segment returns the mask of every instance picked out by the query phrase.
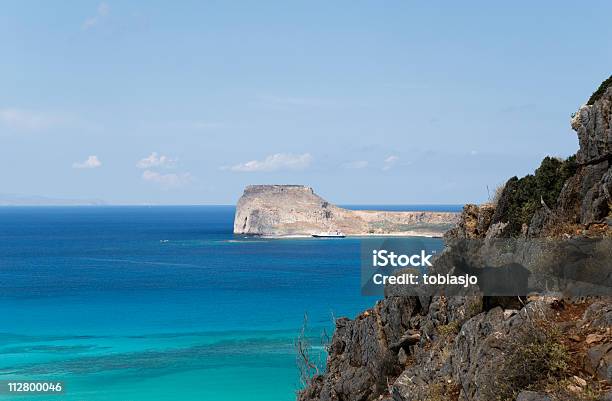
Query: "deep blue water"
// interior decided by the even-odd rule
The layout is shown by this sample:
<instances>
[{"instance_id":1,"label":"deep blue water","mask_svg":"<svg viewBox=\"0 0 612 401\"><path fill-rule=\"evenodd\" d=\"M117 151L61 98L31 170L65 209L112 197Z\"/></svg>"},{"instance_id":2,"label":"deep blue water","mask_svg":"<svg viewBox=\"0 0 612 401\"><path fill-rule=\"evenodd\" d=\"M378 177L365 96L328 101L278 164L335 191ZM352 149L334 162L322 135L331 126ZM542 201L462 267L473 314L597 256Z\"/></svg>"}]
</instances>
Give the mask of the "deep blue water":
<instances>
[{"instance_id":1,"label":"deep blue water","mask_svg":"<svg viewBox=\"0 0 612 401\"><path fill-rule=\"evenodd\" d=\"M52 399L85 400L292 400L299 383L292 344L307 312L313 335L333 326L331 316L353 316L377 300L359 295L359 239L256 239L232 235L233 206L157 207L0 207L0 380L64 380L67 394Z\"/></svg>"}]
</instances>

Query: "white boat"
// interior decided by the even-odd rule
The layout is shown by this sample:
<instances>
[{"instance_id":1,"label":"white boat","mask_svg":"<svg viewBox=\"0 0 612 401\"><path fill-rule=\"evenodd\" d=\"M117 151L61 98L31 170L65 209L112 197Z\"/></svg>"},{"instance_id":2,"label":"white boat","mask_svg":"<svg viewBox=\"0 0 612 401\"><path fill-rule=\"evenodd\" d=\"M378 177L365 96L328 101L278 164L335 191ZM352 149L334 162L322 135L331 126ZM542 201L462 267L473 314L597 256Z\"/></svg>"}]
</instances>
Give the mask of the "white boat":
<instances>
[{"instance_id":1,"label":"white boat","mask_svg":"<svg viewBox=\"0 0 612 401\"><path fill-rule=\"evenodd\" d=\"M334 231L336 232L324 232L313 234L312 233L312 237L319 238L344 238L345 234L338 230Z\"/></svg>"}]
</instances>

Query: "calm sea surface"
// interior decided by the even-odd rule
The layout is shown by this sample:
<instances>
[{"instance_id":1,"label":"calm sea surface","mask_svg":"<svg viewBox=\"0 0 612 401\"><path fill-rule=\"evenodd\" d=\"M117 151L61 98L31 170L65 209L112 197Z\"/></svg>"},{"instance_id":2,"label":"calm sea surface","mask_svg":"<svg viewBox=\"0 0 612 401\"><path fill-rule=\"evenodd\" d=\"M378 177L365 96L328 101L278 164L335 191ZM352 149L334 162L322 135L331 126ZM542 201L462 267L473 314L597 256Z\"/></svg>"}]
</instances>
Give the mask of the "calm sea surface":
<instances>
[{"instance_id":1,"label":"calm sea surface","mask_svg":"<svg viewBox=\"0 0 612 401\"><path fill-rule=\"evenodd\" d=\"M307 312L312 335L332 327L332 315L353 317L377 300L359 295L359 239L302 239L280 240L246 238L232 235L233 206L195 206L183 207L0 207L0 380L64 380L67 392L61 396L12 397L0 395L0 399L105 400L230 400L292 401L299 386L293 343ZM389 206L387 210L460 210L455 206Z\"/></svg>"}]
</instances>

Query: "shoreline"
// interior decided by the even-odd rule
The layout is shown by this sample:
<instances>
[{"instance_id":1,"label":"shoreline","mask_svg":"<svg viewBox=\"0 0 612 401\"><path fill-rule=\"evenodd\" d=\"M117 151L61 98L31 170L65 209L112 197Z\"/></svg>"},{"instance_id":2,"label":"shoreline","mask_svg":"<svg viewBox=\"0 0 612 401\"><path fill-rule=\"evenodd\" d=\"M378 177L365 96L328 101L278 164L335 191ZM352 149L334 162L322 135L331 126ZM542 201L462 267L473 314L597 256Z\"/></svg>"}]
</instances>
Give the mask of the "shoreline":
<instances>
[{"instance_id":1,"label":"shoreline","mask_svg":"<svg viewBox=\"0 0 612 401\"><path fill-rule=\"evenodd\" d=\"M332 239L337 240L345 238L358 238L393 237L407 237L430 238L437 238L442 239L444 235L444 232L441 233L437 232L429 232L423 233L412 231L404 231L406 232L384 233L374 233L352 234L347 234L343 237L334 238L332 237L317 238L312 236L312 234L300 234L278 235L252 234L238 234L234 233L235 236L242 236L245 238L280 239L304 239L309 238L321 240L324 239Z\"/></svg>"}]
</instances>

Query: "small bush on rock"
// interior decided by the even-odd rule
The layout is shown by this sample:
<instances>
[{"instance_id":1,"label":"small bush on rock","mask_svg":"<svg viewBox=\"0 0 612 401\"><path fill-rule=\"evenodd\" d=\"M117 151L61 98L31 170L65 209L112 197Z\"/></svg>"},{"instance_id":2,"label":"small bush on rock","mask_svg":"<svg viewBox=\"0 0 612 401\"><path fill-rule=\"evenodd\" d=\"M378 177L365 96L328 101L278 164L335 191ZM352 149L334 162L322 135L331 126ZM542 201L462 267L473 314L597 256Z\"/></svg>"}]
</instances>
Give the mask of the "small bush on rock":
<instances>
[{"instance_id":1,"label":"small bush on rock","mask_svg":"<svg viewBox=\"0 0 612 401\"><path fill-rule=\"evenodd\" d=\"M569 373L571 358L567 348L562 344L560 331L543 321L526 330L510 344L508 355L498 374L494 390L491 395L491 399L498 401L510 401L515 400L518 394L524 390L540 390L546 387L548 383L564 379Z\"/></svg>"}]
</instances>

